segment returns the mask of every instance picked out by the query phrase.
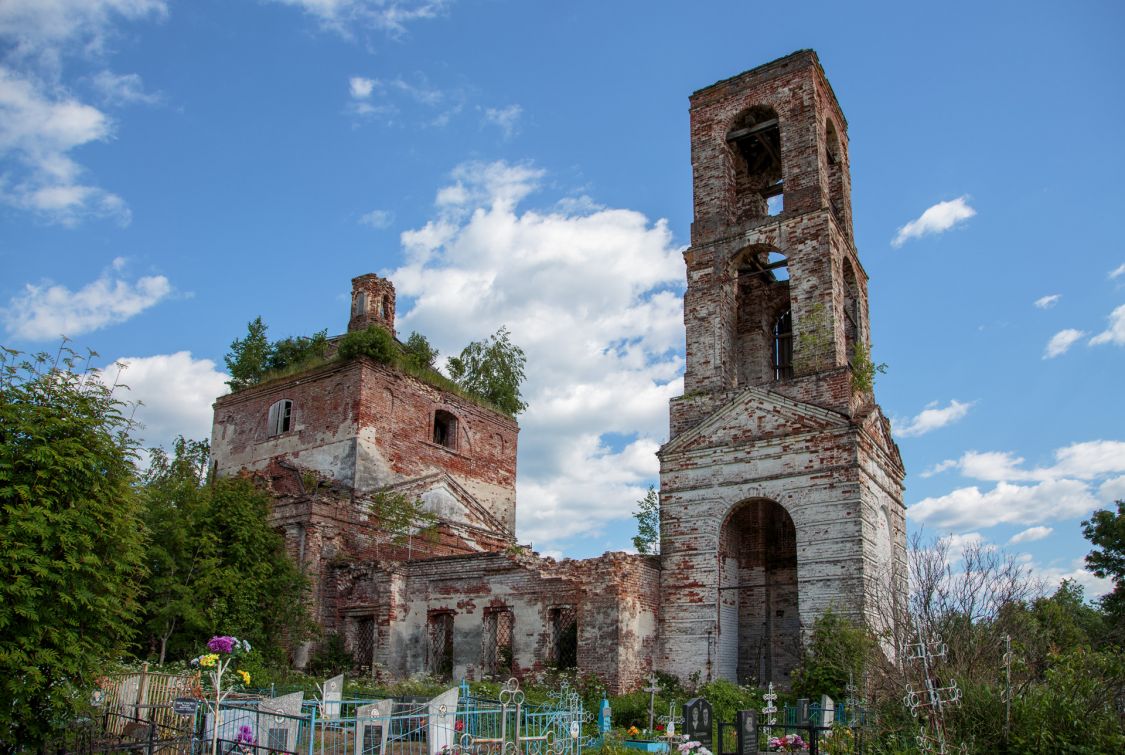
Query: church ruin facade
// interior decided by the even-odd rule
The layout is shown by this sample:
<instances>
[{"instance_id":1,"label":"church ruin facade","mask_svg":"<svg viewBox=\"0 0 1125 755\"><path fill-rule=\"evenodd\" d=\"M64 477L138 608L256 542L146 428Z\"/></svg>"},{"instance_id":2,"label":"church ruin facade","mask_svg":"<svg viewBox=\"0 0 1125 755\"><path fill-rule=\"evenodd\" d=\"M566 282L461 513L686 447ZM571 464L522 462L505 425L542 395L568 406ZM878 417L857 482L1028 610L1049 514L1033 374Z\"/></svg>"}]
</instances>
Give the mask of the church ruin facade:
<instances>
[{"instance_id":1,"label":"church ruin facade","mask_svg":"<svg viewBox=\"0 0 1125 755\"><path fill-rule=\"evenodd\" d=\"M661 555L608 553L596 559L554 561L520 548L515 541L516 420L429 379L368 358L339 359L217 399L211 448L215 473L256 477L275 498L271 520L312 583L311 608L325 633L339 633L361 670L388 676L498 677L574 668L600 676L612 692L636 688L649 671L785 685L799 658L802 638L827 608L876 624L875 594L900 580L906 563L902 462L871 391L866 278L852 236L846 123L814 52L801 51L694 93L690 103L695 207L684 306L687 352L684 395L671 401L669 441L660 450ZM395 300L392 282L369 274L353 280L349 332L377 326L394 335Z\"/></svg>"}]
</instances>

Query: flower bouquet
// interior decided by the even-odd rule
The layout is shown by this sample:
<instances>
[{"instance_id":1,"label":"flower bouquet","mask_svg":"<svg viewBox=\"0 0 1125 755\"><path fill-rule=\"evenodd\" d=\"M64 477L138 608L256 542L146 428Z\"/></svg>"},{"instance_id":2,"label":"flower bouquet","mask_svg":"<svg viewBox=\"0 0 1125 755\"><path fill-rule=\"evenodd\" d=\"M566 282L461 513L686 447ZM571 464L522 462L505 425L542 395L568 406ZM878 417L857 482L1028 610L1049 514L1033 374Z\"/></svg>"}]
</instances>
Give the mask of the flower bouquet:
<instances>
[{"instance_id":1,"label":"flower bouquet","mask_svg":"<svg viewBox=\"0 0 1125 755\"><path fill-rule=\"evenodd\" d=\"M797 734L788 734L780 737L771 737L768 741L767 746L769 751L774 752L797 752L809 750L808 744Z\"/></svg>"},{"instance_id":2,"label":"flower bouquet","mask_svg":"<svg viewBox=\"0 0 1125 755\"><path fill-rule=\"evenodd\" d=\"M213 700L207 698L206 703L213 714L213 727L211 749L212 755L216 755L218 746L218 737L221 726L221 716L220 705L234 686L249 685L251 677L247 671L237 669L233 671L234 679L224 692L223 685L224 676L233 662L249 653L251 649L250 642L230 636L213 636L207 645L209 652L192 659L191 665L206 671L212 684ZM243 732L240 728L238 736L240 744L245 743L245 737L253 738L252 731Z\"/></svg>"}]
</instances>

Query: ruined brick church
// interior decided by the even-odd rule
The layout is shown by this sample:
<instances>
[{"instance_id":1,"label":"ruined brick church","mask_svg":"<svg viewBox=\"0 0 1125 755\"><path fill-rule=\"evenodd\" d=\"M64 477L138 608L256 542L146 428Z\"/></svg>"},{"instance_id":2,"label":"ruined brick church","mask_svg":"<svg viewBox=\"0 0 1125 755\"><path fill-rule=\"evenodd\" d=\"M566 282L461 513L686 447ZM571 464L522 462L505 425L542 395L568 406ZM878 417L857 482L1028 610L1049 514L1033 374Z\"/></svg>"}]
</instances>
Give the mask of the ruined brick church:
<instances>
[{"instance_id":1,"label":"ruined brick church","mask_svg":"<svg viewBox=\"0 0 1125 755\"><path fill-rule=\"evenodd\" d=\"M273 523L312 582L312 610L325 632L340 634L358 666L377 675L407 676L421 671L452 678L523 675L554 667L598 674L612 692L635 688L650 671L784 685L799 659L802 639L826 608L877 624L876 595L900 584L905 566L904 469L888 425L870 390L867 277L859 261L853 238L846 120L814 52L801 51L700 90L690 97L694 216L686 262L684 395L671 401L669 441L660 449L661 555L609 553L594 559L554 561L518 547L515 540L516 420L426 380L366 358L339 360L220 397L215 404L212 462L218 475L253 474L274 495ZM349 332L375 325L395 334L395 297L392 282L368 274L354 279ZM421 519L391 531L375 503L391 496L415 502Z\"/></svg>"}]
</instances>

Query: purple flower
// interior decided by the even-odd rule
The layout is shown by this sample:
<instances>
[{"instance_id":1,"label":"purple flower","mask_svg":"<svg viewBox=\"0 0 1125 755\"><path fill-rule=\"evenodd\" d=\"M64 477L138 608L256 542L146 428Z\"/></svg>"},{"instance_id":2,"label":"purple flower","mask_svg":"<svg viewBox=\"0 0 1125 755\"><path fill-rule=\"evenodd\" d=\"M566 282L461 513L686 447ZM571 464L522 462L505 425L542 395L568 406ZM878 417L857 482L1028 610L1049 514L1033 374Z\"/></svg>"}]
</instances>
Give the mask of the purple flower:
<instances>
[{"instance_id":1,"label":"purple flower","mask_svg":"<svg viewBox=\"0 0 1125 755\"><path fill-rule=\"evenodd\" d=\"M248 725L243 725L239 727L236 740L240 744L246 744L255 745L256 741L252 728Z\"/></svg>"},{"instance_id":2,"label":"purple flower","mask_svg":"<svg viewBox=\"0 0 1125 755\"><path fill-rule=\"evenodd\" d=\"M234 638L229 636L214 636L208 643L208 649L214 652L221 652L227 654L232 653L235 642Z\"/></svg>"}]
</instances>

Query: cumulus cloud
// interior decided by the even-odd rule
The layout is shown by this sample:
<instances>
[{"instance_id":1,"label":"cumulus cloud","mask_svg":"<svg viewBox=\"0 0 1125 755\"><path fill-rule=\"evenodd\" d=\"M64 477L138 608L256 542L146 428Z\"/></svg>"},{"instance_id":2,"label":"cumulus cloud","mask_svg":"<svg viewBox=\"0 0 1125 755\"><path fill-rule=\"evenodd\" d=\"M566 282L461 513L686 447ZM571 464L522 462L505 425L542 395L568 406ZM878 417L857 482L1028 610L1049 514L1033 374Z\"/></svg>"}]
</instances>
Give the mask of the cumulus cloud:
<instances>
[{"instance_id":1,"label":"cumulus cloud","mask_svg":"<svg viewBox=\"0 0 1125 755\"><path fill-rule=\"evenodd\" d=\"M1080 517L1096 507L1097 501L1091 494L1086 483L1075 480L1053 480L1024 486L1003 482L997 484L993 490L984 492L975 486L956 489L947 495L927 498L909 507L909 515L914 521L927 523L942 529L958 530L987 528L1000 524L1033 524L1060 519Z\"/></svg>"},{"instance_id":2,"label":"cumulus cloud","mask_svg":"<svg viewBox=\"0 0 1125 755\"><path fill-rule=\"evenodd\" d=\"M1050 535L1053 531L1053 528L1044 526L1034 526L1021 531L1011 537L1008 542L1010 544L1017 544L1023 542L1031 542L1043 539Z\"/></svg>"},{"instance_id":3,"label":"cumulus cloud","mask_svg":"<svg viewBox=\"0 0 1125 755\"><path fill-rule=\"evenodd\" d=\"M1084 331L1073 329L1065 329L1056 333L1048 342L1044 350L1043 359L1050 359L1055 358L1067 352L1072 345L1086 335Z\"/></svg>"},{"instance_id":4,"label":"cumulus cloud","mask_svg":"<svg viewBox=\"0 0 1125 755\"><path fill-rule=\"evenodd\" d=\"M168 447L177 435L196 440L209 439L212 421L212 404L217 397L228 392L226 384L227 375L217 370L214 362L208 359L194 359L189 351L143 357L122 357L115 362L123 366L119 375L114 367L106 368L102 378L128 386L122 397L138 404L134 417L141 425L134 433L145 447Z\"/></svg>"},{"instance_id":5,"label":"cumulus cloud","mask_svg":"<svg viewBox=\"0 0 1125 755\"><path fill-rule=\"evenodd\" d=\"M435 18L441 15L449 4L446 0L272 0L277 3L299 8L317 20L322 27L340 34L345 37L350 37L354 28L368 28L384 32L393 37L404 36L410 23Z\"/></svg>"},{"instance_id":6,"label":"cumulus cloud","mask_svg":"<svg viewBox=\"0 0 1125 755\"><path fill-rule=\"evenodd\" d=\"M349 79L349 87L350 95L356 99L366 99L371 96L375 82L373 79L356 76Z\"/></svg>"},{"instance_id":7,"label":"cumulus cloud","mask_svg":"<svg viewBox=\"0 0 1125 755\"><path fill-rule=\"evenodd\" d=\"M1034 524L1083 516L1093 509L1110 494L1125 488L1124 478L1105 479L1125 472L1125 442L1097 440L1070 444L1054 451L1054 464L1027 469L1024 459L1010 452L966 452L960 459L943 461L930 470L931 474L955 467L965 477L998 483L991 491L983 491L977 486L959 488L946 495L923 499L909 508L909 515L915 519L953 530L981 529L1001 524ZM1097 496L1093 493L1095 485L1103 480Z\"/></svg>"},{"instance_id":8,"label":"cumulus cloud","mask_svg":"<svg viewBox=\"0 0 1125 755\"><path fill-rule=\"evenodd\" d=\"M968 412L975 402L961 402L954 399L945 407L939 407L936 401L929 404L915 417L905 420L896 420L893 424L894 434L900 437L917 437L962 419Z\"/></svg>"},{"instance_id":9,"label":"cumulus cloud","mask_svg":"<svg viewBox=\"0 0 1125 755\"><path fill-rule=\"evenodd\" d=\"M1041 309L1047 309L1055 305L1061 298L1061 294L1052 294L1041 297L1034 302L1034 306Z\"/></svg>"},{"instance_id":10,"label":"cumulus cloud","mask_svg":"<svg viewBox=\"0 0 1125 755\"><path fill-rule=\"evenodd\" d=\"M362 215L359 219L359 223L378 229L383 229L388 228L393 222L395 213L385 210L376 209Z\"/></svg>"},{"instance_id":11,"label":"cumulus cloud","mask_svg":"<svg viewBox=\"0 0 1125 755\"><path fill-rule=\"evenodd\" d=\"M112 139L113 123L104 113L74 96L62 82L63 58L99 56L118 22L165 15L167 8L162 0L8 0L0 3L0 143L0 202L33 213L42 220L72 226L89 217L111 218L125 226L131 219L125 200L82 177L85 171L72 157L72 152L85 145ZM90 81L108 103L148 97L140 86L140 78L104 72Z\"/></svg>"},{"instance_id":12,"label":"cumulus cloud","mask_svg":"<svg viewBox=\"0 0 1125 755\"><path fill-rule=\"evenodd\" d=\"M892 241L892 247L901 247L906 241L928 235L942 233L950 229L976 215L976 211L968 205L968 196L964 195L955 199L938 203L928 208L917 218L900 227L895 237Z\"/></svg>"},{"instance_id":13,"label":"cumulus cloud","mask_svg":"<svg viewBox=\"0 0 1125 755\"><path fill-rule=\"evenodd\" d=\"M595 535L610 521L627 519L658 468L654 453L667 432L667 401L682 392L682 255L664 220L653 222L638 212L583 203L539 209L523 207L545 179L544 171L530 165L472 162L456 167L448 184L437 191L433 218L423 226L401 235L406 258L401 268L389 272L400 298L413 304L399 316L400 330L424 332L444 354L456 354L468 341L481 339L506 324L527 355L527 380L522 394L530 407L520 419L519 537L548 548L573 535Z\"/></svg>"},{"instance_id":14,"label":"cumulus cloud","mask_svg":"<svg viewBox=\"0 0 1125 755\"><path fill-rule=\"evenodd\" d=\"M1121 305L1114 309L1108 318L1109 322L1107 329L1091 338L1089 342L1090 345L1098 345L1106 343L1111 343L1117 345L1125 345L1125 305Z\"/></svg>"},{"instance_id":15,"label":"cumulus cloud","mask_svg":"<svg viewBox=\"0 0 1125 755\"><path fill-rule=\"evenodd\" d=\"M523 112L522 107L516 104L512 104L503 108L487 108L484 112L485 121L500 128L505 138L510 138L519 132L519 121Z\"/></svg>"},{"instance_id":16,"label":"cumulus cloud","mask_svg":"<svg viewBox=\"0 0 1125 755\"><path fill-rule=\"evenodd\" d=\"M1108 503L1118 500L1125 500L1125 476L1122 476L1104 481L1099 488L1099 497L1103 502Z\"/></svg>"},{"instance_id":17,"label":"cumulus cloud","mask_svg":"<svg viewBox=\"0 0 1125 755\"><path fill-rule=\"evenodd\" d=\"M172 292L172 288L166 276L145 276L129 282L120 275L124 261L118 257L111 270L74 292L62 285L45 282L35 285L26 283L23 293L12 298L0 314L8 333L18 338L29 340L54 340L63 335L73 337L125 321L156 304Z\"/></svg>"}]
</instances>

